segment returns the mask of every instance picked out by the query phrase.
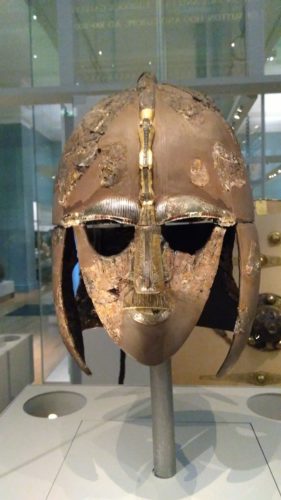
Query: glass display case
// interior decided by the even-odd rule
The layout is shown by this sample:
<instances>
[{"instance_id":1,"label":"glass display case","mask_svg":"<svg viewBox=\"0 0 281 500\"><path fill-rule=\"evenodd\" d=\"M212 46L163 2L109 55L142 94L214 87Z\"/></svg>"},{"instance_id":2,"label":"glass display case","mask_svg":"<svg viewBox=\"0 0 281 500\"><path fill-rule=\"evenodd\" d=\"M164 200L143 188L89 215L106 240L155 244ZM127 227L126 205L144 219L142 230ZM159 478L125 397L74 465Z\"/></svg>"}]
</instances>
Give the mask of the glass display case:
<instances>
[{"instance_id":1,"label":"glass display case","mask_svg":"<svg viewBox=\"0 0 281 500\"><path fill-rule=\"evenodd\" d=\"M6 334L31 334L33 338L33 355L35 381L78 381L95 384L95 377L89 379L79 374L69 359L58 333L52 297L51 262L52 200L53 185L64 142L84 113L103 97L133 85L142 71L153 71L159 80L197 89L211 96L236 134L246 162L255 200L275 199L275 208L259 210L257 224L260 229L262 254L277 258L271 266L263 266L262 275L271 272L272 279L263 278L261 292L281 294L277 284L280 268L280 245L268 243L268 232L281 232L280 208L278 202L281 198L281 103L280 84L281 62L281 6L278 0L176 0L172 2L165 0L119 0L112 2L83 0L75 1L11 0L1 4L0 34L1 44L0 95L1 117L0 131L1 153L0 208L0 338ZM174 380L178 383L219 383L210 375L216 371L209 356L203 354L204 349L222 351L227 343L222 333L198 331L174 359ZM258 350L249 345L231 378L221 382L231 384L259 383L257 378L265 373L265 382L281 381L280 354L277 350ZM103 340L103 331L85 333L86 343L103 351L104 357L100 365L106 370L107 354L116 366L116 375L112 375L118 381L120 353L112 350ZM198 356L196 370L187 360ZM143 370L139 375L139 383L147 383ZM127 368L133 378L134 369L127 360ZM191 365L183 377L184 367Z\"/></svg>"}]
</instances>

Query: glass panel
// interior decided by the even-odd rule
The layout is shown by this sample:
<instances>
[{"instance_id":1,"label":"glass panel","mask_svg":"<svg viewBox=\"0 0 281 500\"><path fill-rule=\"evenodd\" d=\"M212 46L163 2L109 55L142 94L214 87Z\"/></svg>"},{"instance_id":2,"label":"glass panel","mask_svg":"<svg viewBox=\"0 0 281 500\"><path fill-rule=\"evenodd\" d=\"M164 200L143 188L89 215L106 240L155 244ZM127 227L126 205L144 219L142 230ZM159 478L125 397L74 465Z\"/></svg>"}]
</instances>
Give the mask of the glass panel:
<instances>
[{"instance_id":1,"label":"glass panel","mask_svg":"<svg viewBox=\"0 0 281 500\"><path fill-rule=\"evenodd\" d=\"M267 94L265 97L265 151L266 173L265 193L265 197L271 199L281 199L281 122L281 94Z\"/></svg>"},{"instance_id":2,"label":"glass panel","mask_svg":"<svg viewBox=\"0 0 281 500\"><path fill-rule=\"evenodd\" d=\"M59 85L59 71L58 48L57 19L56 0L50 0L47 2L44 0L32 0L30 3L30 28L32 60L32 74L34 86L46 86Z\"/></svg>"},{"instance_id":3,"label":"glass panel","mask_svg":"<svg viewBox=\"0 0 281 500\"><path fill-rule=\"evenodd\" d=\"M265 65L265 74L268 75L281 74L281 5L279 0L265 0L265 45L265 54L266 58Z\"/></svg>"},{"instance_id":4,"label":"glass panel","mask_svg":"<svg viewBox=\"0 0 281 500\"><path fill-rule=\"evenodd\" d=\"M240 144L241 150L247 166L253 191L253 195L255 199L262 197L262 187L263 183L262 174L262 145L261 122L261 96L226 96L215 96L214 100L224 117L229 123L233 129L236 136Z\"/></svg>"},{"instance_id":5,"label":"glass panel","mask_svg":"<svg viewBox=\"0 0 281 500\"><path fill-rule=\"evenodd\" d=\"M229 121L234 130L241 147L242 152L248 169L250 181L252 187L254 200L255 199L262 197L263 190L262 165L262 146L261 123L261 96L239 96L235 98L231 112L229 116Z\"/></svg>"},{"instance_id":6,"label":"glass panel","mask_svg":"<svg viewBox=\"0 0 281 500\"><path fill-rule=\"evenodd\" d=\"M38 383L41 379L40 321L37 263L36 258L36 246L34 228L34 209L36 198L34 171L34 152L32 111L28 106L2 109L1 116L0 132L1 166L0 198L0 314L0 338L5 340L6 334L20 334L20 344L18 353L22 354L22 359L18 358L19 369L27 369L30 362L30 370L33 362L27 355L26 351L20 348L24 345L28 334L32 334L34 338L34 355L35 379ZM8 350L8 343L4 343L4 348ZM12 363L9 369L15 369ZM26 383L34 381L29 378ZM24 379L24 371L20 376Z\"/></svg>"},{"instance_id":7,"label":"glass panel","mask_svg":"<svg viewBox=\"0 0 281 500\"><path fill-rule=\"evenodd\" d=\"M65 26L74 25L73 45L62 44L70 61L73 49L74 84L99 84L105 95L109 90L134 85L139 74L147 70L155 72L161 81L173 81L186 85L194 79L221 78L215 100L223 114L235 131L245 156L255 197L281 198L280 94L265 95L265 138L262 138L261 113L261 97L254 95L224 95L224 77L246 76L247 70L245 41L247 36L245 14L247 2L243 0L175 0L171 2L163 0L120 0L112 2L80 0L62 3L58 0L11 0L1 2L1 87L48 86L59 85L59 70L58 49L67 32L72 39L72 31L58 31L57 6L63 5L66 13ZM1 217L0 221L0 335L8 333L31 333L34 338L35 381L41 381L41 360L44 366L43 379L51 381L68 380L68 355L59 338L51 291L51 252L50 248L51 214L53 182L63 142L73 128L74 114L71 104L64 105L21 106L5 109L1 112L0 141L2 154L0 196ZM269 75L281 73L281 47L280 43L281 9L279 0L265 0L265 73ZM76 122L103 96L97 95L75 97ZM68 77L72 77L72 64L69 73ZM43 348L43 361L41 357L41 344ZM270 354L264 353L269 360Z\"/></svg>"},{"instance_id":8,"label":"glass panel","mask_svg":"<svg viewBox=\"0 0 281 500\"><path fill-rule=\"evenodd\" d=\"M0 87L26 87L31 85L31 72L30 49L29 18L29 14L28 3L21 0L11 0L7 1L1 1L0 30L0 58L1 62L0 69Z\"/></svg>"},{"instance_id":9,"label":"glass panel","mask_svg":"<svg viewBox=\"0 0 281 500\"><path fill-rule=\"evenodd\" d=\"M235 0L231 2L199 0L195 2L191 0L177 0L172 2L166 1L165 5L164 24L166 36L167 68L167 79L176 81L188 79L236 75L244 75L246 70L245 29L244 0Z\"/></svg>"},{"instance_id":10,"label":"glass panel","mask_svg":"<svg viewBox=\"0 0 281 500\"><path fill-rule=\"evenodd\" d=\"M154 1L122 0L115 2L106 2L99 0L93 2L89 0L74 0L74 54L75 80L76 84L119 81L134 82L140 73L146 70L156 71L156 14Z\"/></svg>"},{"instance_id":11,"label":"glass panel","mask_svg":"<svg viewBox=\"0 0 281 500\"><path fill-rule=\"evenodd\" d=\"M236 96L230 95L218 95L214 96L211 96L216 105L223 116L232 126L233 122L233 115L232 110L233 112L233 107L237 98Z\"/></svg>"},{"instance_id":12,"label":"glass panel","mask_svg":"<svg viewBox=\"0 0 281 500\"><path fill-rule=\"evenodd\" d=\"M245 137L245 156L249 171L250 181L252 186L254 199L263 197L264 187L262 150L261 117L261 96L257 96L248 114L245 125L246 130Z\"/></svg>"},{"instance_id":13,"label":"glass panel","mask_svg":"<svg viewBox=\"0 0 281 500\"><path fill-rule=\"evenodd\" d=\"M174 81L202 77L213 77L245 74L245 64L244 1L240 0L225 3L218 1L207 4L205 0L195 2L178 0L173 2L131 1L123 0L105 6L103 1L92 2L86 0L75 2L75 75L76 83L87 82L133 81L137 75L146 70L152 70L160 76Z\"/></svg>"},{"instance_id":14,"label":"glass panel","mask_svg":"<svg viewBox=\"0 0 281 500\"><path fill-rule=\"evenodd\" d=\"M46 381L53 371L66 356L66 351L59 336L53 303L52 286L52 270L51 247L52 221L52 208L54 181L59 161L61 155L63 132L62 125L63 125L61 105L42 105L34 107L34 130L36 173L37 196L36 211L37 216L36 223L36 231L37 265L40 284L40 306L42 338L43 360L43 379Z\"/></svg>"}]
</instances>

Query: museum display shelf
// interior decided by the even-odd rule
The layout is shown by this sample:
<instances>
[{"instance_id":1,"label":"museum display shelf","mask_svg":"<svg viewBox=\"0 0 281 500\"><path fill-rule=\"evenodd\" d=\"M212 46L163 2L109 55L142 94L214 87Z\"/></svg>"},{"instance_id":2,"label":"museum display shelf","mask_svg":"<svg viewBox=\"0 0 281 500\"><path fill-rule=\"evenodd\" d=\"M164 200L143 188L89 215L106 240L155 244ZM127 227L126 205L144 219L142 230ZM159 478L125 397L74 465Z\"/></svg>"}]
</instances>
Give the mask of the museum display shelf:
<instances>
[{"instance_id":1,"label":"museum display shelf","mask_svg":"<svg viewBox=\"0 0 281 500\"><path fill-rule=\"evenodd\" d=\"M177 457L177 474L168 480L154 477L153 470L150 394L148 387L94 386L48 384L40 386L27 386L0 416L0 431L1 441L0 498L7 500L22 499L50 500L113 499L137 498L171 500L186 498L207 499L241 499L254 500L277 499L281 497L281 390L274 388L236 388L174 387L175 428Z\"/></svg>"}]
</instances>

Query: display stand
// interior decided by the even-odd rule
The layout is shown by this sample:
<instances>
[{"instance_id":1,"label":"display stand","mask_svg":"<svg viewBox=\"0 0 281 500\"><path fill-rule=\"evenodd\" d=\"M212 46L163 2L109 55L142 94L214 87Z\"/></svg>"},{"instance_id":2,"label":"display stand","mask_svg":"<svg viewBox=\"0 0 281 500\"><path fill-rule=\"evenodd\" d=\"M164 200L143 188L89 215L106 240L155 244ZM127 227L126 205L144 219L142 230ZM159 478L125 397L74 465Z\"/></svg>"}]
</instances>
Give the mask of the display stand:
<instances>
[{"instance_id":1,"label":"display stand","mask_svg":"<svg viewBox=\"0 0 281 500\"><path fill-rule=\"evenodd\" d=\"M206 500L215 499L240 500L281 500L281 441L276 437L281 435L281 388L267 387L173 387L175 430L177 446L177 474L165 480L155 476L152 470L150 389L144 386L83 386L59 384L28 385L0 416L0 428L1 450L7 451L0 453L0 500L43 500L120 499L124 500L143 499L180 500L184 498ZM161 459L165 459L168 447L165 443L165 449L155 465L161 475L160 466L164 464L164 474L168 469ZM164 392L162 375L159 384L152 384L158 391L157 396ZM59 419L48 419L50 413L58 413ZM156 367L153 374L161 374L161 367ZM36 417L36 409L40 411L41 417ZM165 431L163 441L169 436Z\"/></svg>"},{"instance_id":2,"label":"display stand","mask_svg":"<svg viewBox=\"0 0 281 500\"><path fill-rule=\"evenodd\" d=\"M170 359L162 364L150 367L150 382L151 396L152 418L153 451L154 471L155 476L162 478L169 478L175 475L176 471L176 460L175 441L174 422L173 399L173 395L171 371L171 361Z\"/></svg>"}]
</instances>

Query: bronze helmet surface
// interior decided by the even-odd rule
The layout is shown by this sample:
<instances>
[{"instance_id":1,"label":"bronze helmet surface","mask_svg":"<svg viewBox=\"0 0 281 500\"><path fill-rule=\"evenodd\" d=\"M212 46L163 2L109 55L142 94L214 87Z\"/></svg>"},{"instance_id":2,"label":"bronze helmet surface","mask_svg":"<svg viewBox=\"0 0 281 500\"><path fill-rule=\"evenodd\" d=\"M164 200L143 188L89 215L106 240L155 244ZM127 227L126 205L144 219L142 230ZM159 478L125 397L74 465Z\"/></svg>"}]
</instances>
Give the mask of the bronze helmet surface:
<instances>
[{"instance_id":1,"label":"bronze helmet surface","mask_svg":"<svg viewBox=\"0 0 281 500\"><path fill-rule=\"evenodd\" d=\"M251 192L239 146L232 131L210 100L198 92L158 83L150 74L144 74L139 78L137 88L119 93L103 100L86 115L66 144L56 182L53 218L55 226L53 237L53 278L55 303L60 332L68 349L83 370L90 373L85 363L82 330L90 319L101 322L114 342L141 363L149 365L160 364L176 352L183 344L196 324L233 330L233 340L226 359L218 372L221 376L233 365L247 341L254 317L258 296L260 264L258 241L255 227ZM232 277L232 252L236 235L239 255L239 288ZM80 297L74 295L71 273L78 258L81 271Z\"/></svg>"}]
</instances>

